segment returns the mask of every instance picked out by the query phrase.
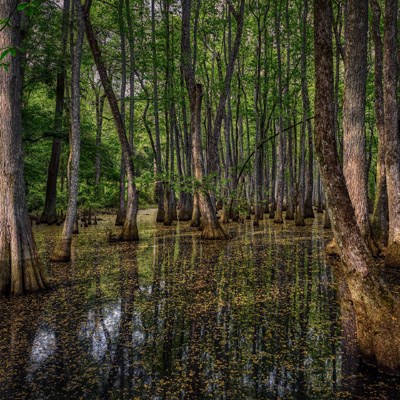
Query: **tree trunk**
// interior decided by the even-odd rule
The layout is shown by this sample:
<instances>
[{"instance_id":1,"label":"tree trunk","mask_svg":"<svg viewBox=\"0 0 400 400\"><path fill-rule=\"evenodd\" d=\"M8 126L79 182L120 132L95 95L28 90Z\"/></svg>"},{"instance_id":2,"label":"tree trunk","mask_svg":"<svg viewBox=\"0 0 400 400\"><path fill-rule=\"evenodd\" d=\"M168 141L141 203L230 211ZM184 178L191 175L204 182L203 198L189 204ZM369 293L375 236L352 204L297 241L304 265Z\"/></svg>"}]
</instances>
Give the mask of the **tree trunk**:
<instances>
[{"instance_id":1,"label":"tree trunk","mask_svg":"<svg viewBox=\"0 0 400 400\"><path fill-rule=\"evenodd\" d=\"M270 172L271 180L271 187L270 200L269 215L269 219L273 219L275 215L276 205L276 143L275 134L274 137L272 141L272 147L271 151L272 155L271 164L271 174ZM276 128L274 124L274 133L276 132Z\"/></svg>"},{"instance_id":2,"label":"tree trunk","mask_svg":"<svg viewBox=\"0 0 400 400\"><path fill-rule=\"evenodd\" d=\"M209 144L207 163L207 175L218 173L219 162L218 151L218 147L220 136L221 127L225 112L225 107L227 98L230 91L231 82L240 46L243 31L244 13L244 6L245 2L244 0L240 0L239 12L233 9L232 3L228 3L230 11L228 11L234 15L237 24L235 37L233 45L229 55L229 60L226 67L226 71L223 86L219 96L219 100L216 112Z\"/></svg>"},{"instance_id":3,"label":"tree trunk","mask_svg":"<svg viewBox=\"0 0 400 400\"><path fill-rule=\"evenodd\" d=\"M0 108L0 244L0 295L7 294L16 295L45 288L46 283L37 252L26 207L25 189L23 173L23 164L21 113L21 89L22 85L20 61L20 55L18 51L16 56L9 55L1 61L9 64L8 70L0 66L0 91L1 95ZM10 19L8 25L4 27L0 35L0 49L6 49L11 47L17 48L21 45L20 22L20 12L16 11L18 2L14 0L0 0L0 20Z\"/></svg>"},{"instance_id":4,"label":"tree trunk","mask_svg":"<svg viewBox=\"0 0 400 400\"><path fill-rule=\"evenodd\" d=\"M56 197L57 197L57 181L59 169L61 151L63 127L64 94L65 90L66 70L66 58L68 31L70 6L70 0L64 0L62 23L62 60L57 74L56 91L56 100L55 111L54 130L55 136L53 140L47 178L46 193L44 209L40 218L40 222L49 224L50 225L57 222Z\"/></svg>"},{"instance_id":5,"label":"tree trunk","mask_svg":"<svg viewBox=\"0 0 400 400\"><path fill-rule=\"evenodd\" d=\"M256 15L257 23L257 38L258 38L256 50L257 61L256 68L255 96L254 100L255 114L255 125L256 129L255 136L255 158L254 167L255 171L254 180L254 215L253 226L259 226L259 220L263 219L262 191L263 181L263 147L258 145L261 139L261 111L260 106L261 84L261 43L262 33L260 19L261 19L260 15Z\"/></svg>"},{"instance_id":6,"label":"tree trunk","mask_svg":"<svg viewBox=\"0 0 400 400\"><path fill-rule=\"evenodd\" d=\"M124 11L124 0L119 0L118 5L118 20L120 40L121 69L121 77L120 100L120 111L122 120L125 127L125 106L126 84L126 45L125 34ZM117 213L115 225L118 226L123 226L126 213L125 188L125 172L124 161L122 151L121 154L120 174L119 191L119 207Z\"/></svg>"},{"instance_id":7,"label":"tree trunk","mask_svg":"<svg viewBox=\"0 0 400 400\"><path fill-rule=\"evenodd\" d=\"M358 225L362 235L372 251L375 247L371 241L368 208L367 177L366 150L365 121L365 113L367 66L368 0L348 0L345 21L345 38L346 42L345 51L344 97L343 104L343 170L348 190L355 212Z\"/></svg>"},{"instance_id":8,"label":"tree trunk","mask_svg":"<svg viewBox=\"0 0 400 400\"><path fill-rule=\"evenodd\" d=\"M398 73L397 56L397 24L398 2L395 0L386 0L385 5L384 59L383 74L384 84L384 117L385 159L388 200L389 218L389 229L388 246L385 259L385 265L392 267L400 267L400 198L399 194L400 182L400 143L398 129L398 113L396 93Z\"/></svg>"},{"instance_id":9,"label":"tree trunk","mask_svg":"<svg viewBox=\"0 0 400 400\"><path fill-rule=\"evenodd\" d=\"M334 91L333 78L332 17L331 0L314 0L314 29L315 51L316 87L315 108L315 145L322 179L332 215L332 225L343 263L343 271L342 276L346 279L351 295L356 315L357 340L363 359L368 363L375 364L383 370L391 372L400 372L400 340L398 333L400 328L399 307L389 292L376 275L375 271L372 267L372 258L358 226L337 153L335 135Z\"/></svg>"},{"instance_id":10,"label":"tree trunk","mask_svg":"<svg viewBox=\"0 0 400 400\"><path fill-rule=\"evenodd\" d=\"M295 157L295 155L293 152L293 146L292 129L290 129L288 133L288 150L289 178L288 182L287 205L287 209L285 219L288 220L294 220L295 209L294 196L294 169L293 165Z\"/></svg>"},{"instance_id":11,"label":"tree trunk","mask_svg":"<svg viewBox=\"0 0 400 400\"><path fill-rule=\"evenodd\" d=\"M202 237L208 239L225 239L228 237L219 223L212 203L210 194L202 187L203 183L203 171L204 165L201 141L201 117L202 85L196 83L195 76L192 64L192 58L190 40L190 17L191 11L190 0L182 0L182 30L181 39L182 67L186 82L190 105L190 113L192 144L192 153L194 172L196 183L195 196L196 196L202 219L201 223L203 228Z\"/></svg>"},{"instance_id":12,"label":"tree trunk","mask_svg":"<svg viewBox=\"0 0 400 400\"><path fill-rule=\"evenodd\" d=\"M84 36L84 26L82 9L78 0L74 0L75 2L72 8L76 13L77 36L74 44L73 33L71 31L71 44L70 48L71 54L71 119L70 140L68 201L66 217L61 236L52 255L52 261L66 262L71 260L71 248L74 226L77 216L77 209L79 185L79 172L80 150L81 139L80 114L80 76L82 52L82 48Z\"/></svg>"},{"instance_id":13,"label":"tree trunk","mask_svg":"<svg viewBox=\"0 0 400 400\"><path fill-rule=\"evenodd\" d=\"M105 98L105 94L96 93L96 147L95 170L95 187L96 195L101 195L100 187L101 175L101 152L102 134L103 118L103 114Z\"/></svg>"},{"instance_id":14,"label":"tree trunk","mask_svg":"<svg viewBox=\"0 0 400 400\"><path fill-rule=\"evenodd\" d=\"M157 62L157 55L155 31L155 0L151 0L151 35L152 57L153 91L153 99L154 121L155 138L156 156L156 170L157 178L156 189L157 205L158 205L156 221L159 222L164 222L164 192L163 183L161 182L162 164L160 134L159 119L158 96L158 85Z\"/></svg>"},{"instance_id":15,"label":"tree trunk","mask_svg":"<svg viewBox=\"0 0 400 400\"><path fill-rule=\"evenodd\" d=\"M127 137L125 129L125 125L119 109L117 100L110 81L108 75L97 40L92 27L90 19L90 5L88 8L85 3L84 10L84 17L86 34L99 75L111 110L121 146L124 160L128 186L127 195L127 204L125 220L120 236L120 240L125 241L135 241L139 240L139 236L137 226L138 200L138 196L134 178L134 170L132 150Z\"/></svg>"},{"instance_id":16,"label":"tree trunk","mask_svg":"<svg viewBox=\"0 0 400 400\"><path fill-rule=\"evenodd\" d=\"M201 145L201 114L202 92L202 84L195 84L195 90L189 94L191 105L191 118L192 140L192 153L194 169L194 175L196 180L200 187L196 189L196 193L198 200L198 204L201 216L202 238L209 239L226 239L227 237L218 220L213 206L211 197L209 193L200 186L203 180L203 161Z\"/></svg>"},{"instance_id":17,"label":"tree trunk","mask_svg":"<svg viewBox=\"0 0 400 400\"><path fill-rule=\"evenodd\" d=\"M277 53L278 83L278 113L279 113L277 125L278 135L277 160L276 194L276 208L274 218L274 223L283 223L283 207L284 185L284 138L282 130L283 119L282 116L283 109L282 98L283 95L282 78L281 43L280 39L281 33L281 9L280 2L275 2L275 29Z\"/></svg>"},{"instance_id":18,"label":"tree trunk","mask_svg":"<svg viewBox=\"0 0 400 400\"><path fill-rule=\"evenodd\" d=\"M313 184L313 164L314 166L313 156L314 148L312 138L312 131L311 122L309 119L307 122L307 148L308 154L306 172L305 202L304 205L305 206L304 213L305 218L314 218L314 213L312 204ZM308 85L307 87L307 98L308 96Z\"/></svg>"},{"instance_id":19,"label":"tree trunk","mask_svg":"<svg viewBox=\"0 0 400 400\"><path fill-rule=\"evenodd\" d=\"M374 50L375 62L374 66L375 94L375 115L378 134L378 150L376 172L377 178L376 183L374 207L371 226L373 237L376 242L381 248L387 246L388 236L388 203L386 181L385 154L384 110L383 103L384 99L383 94L383 46L380 31L381 10L377 0L371 0L370 3L373 14L372 17L372 32L374 44Z\"/></svg>"},{"instance_id":20,"label":"tree trunk","mask_svg":"<svg viewBox=\"0 0 400 400\"><path fill-rule=\"evenodd\" d=\"M126 212L125 195L125 169L123 155L121 151L120 173L119 186L118 207L115 223L116 226L123 226Z\"/></svg>"}]
</instances>

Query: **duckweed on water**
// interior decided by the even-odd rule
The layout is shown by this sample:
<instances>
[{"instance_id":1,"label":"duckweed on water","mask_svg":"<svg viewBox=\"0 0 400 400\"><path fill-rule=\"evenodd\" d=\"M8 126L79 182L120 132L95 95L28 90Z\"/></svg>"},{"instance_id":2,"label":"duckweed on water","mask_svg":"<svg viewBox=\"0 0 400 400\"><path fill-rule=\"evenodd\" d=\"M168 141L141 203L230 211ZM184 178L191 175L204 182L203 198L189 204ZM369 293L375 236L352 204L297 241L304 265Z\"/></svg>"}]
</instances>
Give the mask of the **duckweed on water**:
<instances>
[{"instance_id":1,"label":"duckweed on water","mask_svg":"<svg viewBox=\"0 0 400 400\"><path fill-rule=\"evenodd\" d=\"M114 227L107 217L96 226L82 228L73 245L72 263L47 265L53 286L50 291L13 299L1 299L0 348L0 399L7 399L249 399L319 399L350 398L387 399L400 398L400 384L395 380L383 380L360 368L348 337L342 337L339 302L332 269L324 258L323 248L332 233L323 230L319 218L305 228L295 228L290 222L278 227L269 220L262 221L259 228L253 228L250 223L227 225L233 240L212 242L202 241L198 232L181 223L168 228L151 223L153 215L141 216L141 243L106 243L106 230ZM34 229L44 262L48 259L60 227L39 226Z\"/></svg>"}]
</instances>

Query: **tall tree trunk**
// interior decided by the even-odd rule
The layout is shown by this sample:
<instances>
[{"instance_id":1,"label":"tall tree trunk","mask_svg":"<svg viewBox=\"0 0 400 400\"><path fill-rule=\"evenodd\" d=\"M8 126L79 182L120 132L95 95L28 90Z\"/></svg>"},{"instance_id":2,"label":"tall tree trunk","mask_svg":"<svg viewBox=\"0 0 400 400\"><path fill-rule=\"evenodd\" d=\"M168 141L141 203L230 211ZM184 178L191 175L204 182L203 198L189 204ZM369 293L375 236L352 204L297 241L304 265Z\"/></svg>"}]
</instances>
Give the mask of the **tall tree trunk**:
<instances>
[{"instance_id":1,"label":"tall tree trunk","mask_svg":"<svg viewBox=\"0 0 400 400\"><path fill-rule=\"evenodd\" d=\"M124 0L119 0L118 7L118 20L120 40L121 68L121 78L120 101L120 111L122 120L125 126L125 107L126 85L126 45L125 34L124 11ZM119 207L117 213L115 225L119 226L123 226L126 212L125 189L125 170L123 156L121 151L120 177L119 188Z\"/></svg>"},{"instance_id":2,"label":"tall tree trunk","mask_svg":"<svg viewBox=\"0 0 400 400\"><path fill-rule=\"evenodd\" d=\"M202 90L202 85L196 83L195 76L192 64L192 58L190 40L190 17L191 11L190 0L182 0L182 30L181 39L182 67L186 82L190 105L190 113L192 144L192 153L194 172L197 187L195 191L202 220L202 237L208 239L224 239L228 237L219 223L212 202L210 194L202 187L203 181L203 171L204 165L201 141L201 114Z\"/></svg>"},{"instance_id":3,"label":"tall tree trunk","mask_svg":"<svg viewBox=\"0 0 400 400\"><path fill-rule=\"evenodd\" d=\"M187 120L186 103L184 93L185 90L184 85L184 79L182 70L182 66L180 69L180 78L181 100L182 121L183 129L183 148L184 162L183 164L186 177L191 177L192 166L191 147L191 142L190 131L188 127ZM187 221L191 220L193 212L193 205L194 199L192 194L188 192L184 191L180 193L180 198L179 202L180 204L178 216L178 220Z\"/></svg>"},{"instance_id":4,"label":"tall tree trunk","mask_svg":"<svg viewBox=\"0 0 400 400\"><path fill-rule=\"evenodd\" d=\"M345 21L345 38L346 42L345 51L344 97L343 106L343 170L348 190L355 212L358 225L362 235L373 251L374 246L371 241L368 208L367 177L366 150L365 121L366 85L367 71L367 50L368 0L348 0Z\"/></svg>"},{"instance_id":5,"label":"tall tree trunk","mask_svg":"<svg viewBox=\"0 0 400 400\"><path fill-rule=\"evenodd\" d=\"M350 291L356 315L357 340L363 359L368 363L375 364L382 369L392 372L400 372L400 339L398 335L400 327L399 306L389 292L376 275L372 265L371 255L358 227L355 214L346 185L344 176L340 164L336 146L335 133L332 32L332 13L331 0L314 0L314 29L315 51L316 87L315 108L315 142L320 171L332 215L332 225L343 263L343 274Z\"/></svg>"},{"instance_id":6,"label":"tall tree trunk","mask_svg":"<svg viewBox=\"0 0 400 400\"><path fill-rule=\"evenodd\" d=\"M71 251L72 237L74 230L74 225L77 218L77 209L79 185L79 172L80 150L81 137L80 106L80 85L82 49L84 34L83 14L79 0L75 0L72 9L76 14L76 25L77 35L74 43L73 30L71 33L71 44L70 48L71 54L71 114L70 143L68 191L68 201L66 217L61 236L52 255L52 261L58 261L63 262L70 261L71 257Z\"/></svg>"},{"instance_id":7,"label":"tall tree trunk","mask_svg":"<svg viewBox=\"0 0 400 400\"><path fill-rule=\"evenodd\" d=\"M269 219L273 219L275 215L276 205L276 143L275 134L274 137L272 141L272 147L271 151L272 155L271 160L271 174L270 172L271 180L271 191L270 196ZM274 123L274 133L276 133L276 127Z\"/></svg>"},{"instance_id":8,"label":"tall tree trunk","mask_svg":"<svg viewBox=\"0 0 400 400\"><path fill-rule=\"evenodd\" d=\"M288 169L288 174L287 191L286 202L287 208L285 218L287 220L294 220L295 209L294 192L294 172L293 161L295 158L295 154L293 154L293 135L292 128L289 128L287 135L287 151L286 162ZM289 86L291 70L291 38L290 23L289 0L287 0L285 7L286 33L286 57L287 61L286 76L286 82L284 90L284 96L286 104L285 109L287 115L286 119L290 126L290 108L288 92L289 92Z\"/></svg>"},{"instance_id":9,"label":"tall tree trunk","mask_svg":"<svg viewBox=\"0 0 400 400\"><path fill-rule=\"evenodd\" d=\"M56 90L56 100L55 111L54 130L55 136L53 139L47 178L46 193L44 209L40 218L40 222L51 224L55 223L57 220L56 199L57 195L57 181L59 169L61 151L63 127L64 94L65 90L66 70L66 58L68 31L70 6L70 0L64 0L63 8L62 27L62 58L57 75Z\"/></svg>"},{"instance_id":10,"label":"tall tree trunk","mask_svg":"<svg viewBox=\"0 0 400 400\"><path fill-rule=\"evenodd\" d=\"M236 33L233 45L229 55L229 60L227 64L223 87L219 96L219 100L215 116L209 146L209 156L207 159L207 174L210 175L218 172L219 161L218 152L219 142L222 123L224 117L226 101L230 91L230 87L235 65L239 51L243 31L244 13L244 6L245 2L244 0L240 0L239 11L235 10L231 2L228 3L230 11L233 14L236 21Z\"/></svg>"},{"instance_id":11,"label":"tall tree trunk","mask_svg":"<svg viewBox=\"0 0 400 400\"><path fill-rule=\"evenodd\" d=\"M101 151L102 137L103 115L104 105L105 99L105 95L98 92L96 92L96 147L95 170L95 189L96 195L101 195L100 187L101 175Z\"/></svg>"},{"instance_id":12,"label":"tall tree trunk","mask_svg":"<svg viewBox=\"0 0 400 400\"><path fill-rule=\"evenodd\" d=\"M0 176L0 295L8 293L15 295L44 288L47 284L40 263L26 207L25 189L23 171L23 164L21 113L21 91L22 85L21 76L20 55L18 51L16 56L7 55L2 61L9 64L8 69L0 68ZM0 0L0 20L4 21L9 18L9 24L4 27L0 35L0 49L17 48L21 47L20 23L21 15L16 9L18 2L14 0Z\"/></svg>"},{"instance_id":13,"label":"tall tree trunk","mask_svg":"<svg viewBox=\"0 0 400 400\"><path fill-rule=\"evenodd\" d=\"M257 59L255 79L255 96L254 101L256 125L255 140L255 158L254 167L255 171L254 188L254 215L253 226L259 226L259 220L263 218L262 192L263 174L263 147L258 145L261 139L261 111L260 107L261 85L261 40L262 36L261 23L261 16L256 14L257 24L257 40L256 55Z\"/></svg>"},{"instance_id":14,"label":"tall tree trunk","mask_svg":"<svg viewBox=\"0 0 400 400\"><path fill-rule=\"evenodd\" d=\"M86 36L93 55L100 78L111 110L121 146L124 160L128 186L126 214L124 223L119 240L128 241L135 241L139 240L137 224L138 202L138 195L135 183L134 167L132 151L125 129L125 125L118 106L118 102L115 96L102 56L90 19L90 0L84 6L84 16Z\"/></svg>"},{"instance_id":15,"label":"tall tree trunk","mask_svg":"<svg viewBox=\"0 0 400 400\"><path fill-rule=\"evenodd\" d=\"M399 193L400 183L400 142L398 128L398 113L396 92L398 75L397 52L397 24L398 2L395 0L385 0L385 12L384 19L385 23L384 42L384 63L383 68L384 90L384 126L386 177L387 183L389 218L389 229L388 246L385 259L385 265L393 267L400 267L400 197Z\"/></svg>"},{"instance_id":16,"label":"tall tree trunk","mask_svg":"<svg viewBox=\"0 0 400 400\"><path fill-rule=\"evenodd\" d=\"M131 4L131 0L125 0L126 15L128 31L129 53L129 140L132 152L134 154L134 144L135 104L134 93L135 85L135 45L133 21L132 15Z\"/></svg>"},{"instance_id":17,"label":"tall tree trunk","mask_svg":"<svg viewBox=\"0 0 400 400\"><path fill-rule=\"evenodd\" d=\"M383 45L381 37L380 28L381 12L379 4L377 0L371 0L370 3L372 11L372 32L374 44L374 50L375 62L374 66L375 94L375 112L376 124L378 132L378 150L376 172L377 177L376 184L375 197L372 221L372 232L374 239L380 247L386 247L388 239L388 203L386 181L385 154L385 143L383 95Z\"/></svg>"},{"instance_id":18,"label":"tall tree trunk","mask_svg":"<svg viewBox=\"0 0 400 400\"><path fill-rule=\"evenodd\" d=\"M314 149L312 137L312 131L311 122L312 121L308 120L307 125L307 150L308 154L306 170L306 179L305 202L305 208L304 212L305 218L314 218L314 213L313 209L312 200L314 180L314 173L313 169L314 163L314 159L313 155ZM308 91L308 85L307 87L307 93Z\"/></svg>"},{"instance_id":19,"label":"tall tree trunk","mask_svg":"<svg viewBox=\"0 0 400 400\"><path fill-rule=\"evenodd\" d=\"M194 169L194 176L199 185L204 179L203 172L204 164L201 145L201 119L202 89L202 84L196 84L194 90L189 93L191 105L191 118L192 140L192 153ZM201 186L195 191L198 198L198 204L201 215L202 237L206 239L226 239L227 237L218 220L212 202L210 194Z\"/></svg>"},{"instance_id":20,"label":"tall tree trunk","mask_svg":"<svg viewBox=\"0 0 400 400\"><path fill-rule=\"evenodd\" d=\"M295 220L296 226L305 226L304 214L305 208L305 146L307 126L307 120L309 105L307 82L306 74L307 74L306 52L307 44L307 26L308 4L308 0L304 0L303 4L302 25L302 42L301 65L301 84L302 106L303 113L302 124L300 130L300 146L299 161L298 178L297 201Z\"/></svg>"},{"instance_id":21,"label":"tall tree trunk","mask_svg":"<svg viewBox=\"0 0 400 400\"><path fill-rule=\"evenodd\" d=\"M164 225L171 225L174 218L175 210L174 193L172 189L171 184L173 177L174 161L174 141L173 139L175 128L174 108L172 100L172 92L173 88L172 75L171 46L170 39L169 0L163 0L163 13L165 29L165 42L166 64L165 87L165 98L166 132L166 158L165 165L166 179L164 185Z\"/></svg>"},{"instance_id":22,"label":"tall tree trunk","mask_svg":"<svg viewBox=\"0 0 400 400\"><path fill-rule=\"evenodd\" d=\"M278 113L279 113L277 125L278 135L277 160L276 194L276 208L274 218L274 223L283 223L283 207L284 185L284 136L282 130L283 119L282 115L283 109L282 98L283 94L282 79L281 40L280 42L281 33L281 8L280 1L277 1L275 7L275 29L277 53L278 83Z\"/></svg>"},{"instance_id":23,"label":"tall tree trunk","mask_svg":"<svg viewBox=\"0 0 400 400\"><path fill-rule=\"evenodd\" d=\"M158 95L158 85L157 62L157 55L155 31L155 0L151 0L151 35L152 57L153 98L154 121L156 156L156 172L157 176L156 191L156 198L158 206L156 221L159 222L164 222L164 189L161 181L162 167L161 147L160 134L159 118Z\"/></svg>"}]
</instances>

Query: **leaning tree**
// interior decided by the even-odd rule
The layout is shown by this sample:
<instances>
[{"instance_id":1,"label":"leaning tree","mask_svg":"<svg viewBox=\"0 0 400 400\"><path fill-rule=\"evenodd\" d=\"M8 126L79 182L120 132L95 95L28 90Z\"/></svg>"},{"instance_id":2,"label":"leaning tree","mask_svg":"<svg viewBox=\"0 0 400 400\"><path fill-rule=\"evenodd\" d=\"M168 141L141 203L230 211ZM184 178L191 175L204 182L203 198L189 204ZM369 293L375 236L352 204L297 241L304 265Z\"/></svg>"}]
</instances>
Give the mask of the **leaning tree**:
<instances>
[{"instance_id":1,"label":"leaning tree","mask_svg":"<svg viewBox=\"0 0 400 400\"><path fill-rule=\"evenodd\" d=\"M343 263L343 272L341 276L348 286L351 296L351 302L355 312L357 341L363 358L367 363L377 365L380 369L394 373L400 373L400 339L398 334L400 327L400 303L391 293L380 278L373 264L373 260L366 241L358 224L336 148L335 127L333 68L332 24L333 20L331 0L315 0L314 5L315 74L315 147L321 175L331 214L332 227ZM393 0L387 0L388 4Z\"/></svg>"}]
</instances>

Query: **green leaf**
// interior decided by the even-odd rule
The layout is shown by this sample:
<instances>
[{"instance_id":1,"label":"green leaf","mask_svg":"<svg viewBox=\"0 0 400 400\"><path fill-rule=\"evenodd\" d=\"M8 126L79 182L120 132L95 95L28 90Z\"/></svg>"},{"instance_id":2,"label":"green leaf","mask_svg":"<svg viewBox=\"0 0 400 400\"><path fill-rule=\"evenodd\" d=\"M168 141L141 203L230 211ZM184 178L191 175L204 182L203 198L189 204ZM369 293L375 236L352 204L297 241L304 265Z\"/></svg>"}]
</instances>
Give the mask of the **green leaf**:
<instances>
[{"instance_id":1,"label":"green leaf","mask_svg":"<svg viewBox=\"0 0 400 400\"><path fill-rule=\"evenodd\" d=\"M2 52L0 56L0 61L2 60L10 53L11 49L12 48L8 48Z\"/></svg>"},{"instance_id":2,"label":"green leaf","mask_svg":"<svg viewBox=\"0 0 400 400\"><path fill-rule=\"evenodd\" d=\"M23 2L21 3L17 6L17 10L20 11L22 11L31 5L27 2Z\"/></svg>"}]
</instances>

